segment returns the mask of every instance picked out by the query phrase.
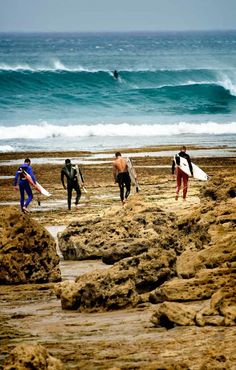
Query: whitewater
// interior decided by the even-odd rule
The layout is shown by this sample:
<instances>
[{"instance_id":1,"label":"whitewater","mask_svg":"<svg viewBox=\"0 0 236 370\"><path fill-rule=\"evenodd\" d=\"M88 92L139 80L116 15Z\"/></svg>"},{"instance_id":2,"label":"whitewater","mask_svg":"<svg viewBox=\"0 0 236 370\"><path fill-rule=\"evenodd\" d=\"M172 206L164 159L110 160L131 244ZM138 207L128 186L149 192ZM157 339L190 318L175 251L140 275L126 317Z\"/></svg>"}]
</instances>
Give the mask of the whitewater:
<instances>
[{"instance_id":1,"label":"whitewater","mask_svg":"<svg viewBox=\"0 0 236 370\"><path fill-rule=\"evenodd\" d=\"M0 151L48 150L101 150L109 148L138 147L146 145L173 144L225 145L236 147L236 31L231 32L129 33L84 33L0 34ZM118 70L119 78L115 79L112 72Z\"/></svg>"}]
</instances>

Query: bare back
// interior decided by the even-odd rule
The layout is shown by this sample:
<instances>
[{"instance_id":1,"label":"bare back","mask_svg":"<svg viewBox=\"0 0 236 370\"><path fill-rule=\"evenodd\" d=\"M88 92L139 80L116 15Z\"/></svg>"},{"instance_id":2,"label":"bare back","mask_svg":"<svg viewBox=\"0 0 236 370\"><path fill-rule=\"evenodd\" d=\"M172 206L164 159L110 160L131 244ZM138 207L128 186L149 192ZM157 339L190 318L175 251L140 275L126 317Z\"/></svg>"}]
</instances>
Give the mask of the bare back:
<instances>
[{"instance_id":1,"label":"bare back","mask_svg":"<svg viewBox=\"0 0 236 370\"><path fill-rule=\"evenodd\" d=\"M120 156L116 158L113 163L113 174L115 179L116 177L119 173L127 172L128 170L127 162L126 159Z\"/></svg>"},{"instance_id":2,"label":"bare back","mask_svg":"<svg viewBox=\"0 0 236 370\"><path fill-rule=\"evenodd\" d=\"M127 162L125 158L119 157L113 162L113 165L118 173L122 172L126 172L128 171Z\"/></svg>"}]
</instances>

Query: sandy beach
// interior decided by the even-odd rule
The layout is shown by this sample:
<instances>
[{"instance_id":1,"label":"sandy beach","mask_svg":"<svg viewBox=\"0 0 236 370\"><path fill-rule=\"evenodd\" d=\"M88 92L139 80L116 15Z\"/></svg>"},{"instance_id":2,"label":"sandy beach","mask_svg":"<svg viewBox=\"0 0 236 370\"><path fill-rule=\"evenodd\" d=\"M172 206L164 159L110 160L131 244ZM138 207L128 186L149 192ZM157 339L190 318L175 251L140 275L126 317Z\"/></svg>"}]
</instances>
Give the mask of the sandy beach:
<instances>
[{"instance_id":1,"label":"sandy beach","mask_svg":"<svg viewBox=\"0 0 236 370\"><path fill-rule=\"evenodd\" d=\"M1 285L0 301L1 343L0 369L3 369L3 362L8 353L20 342L43 344L51 354L62 361L65 369L181 369L214 369L216 356L223 356L229 360L230 367L223 361L217 369L236 369L236 358L232 348L235 326L177 326L170 330L163 328L154 328L149 319L153 313L153 306L145 304L133 308L93 313L62 310L60 301L56 298L52 283L47 284L9 285ZM122 207L119 197L118 187L114 184L112 174L112 162L115 150L97 153L87 152L38 152L0 153L0 212L2 217L7 206L19 207L19 193L13 190L13 177L19 163L26 157L31 158L33 168L38 180L52 195L48 198L34 194L34 199L31 204L31 217L45 227L56 238L57 233L62 231L73 221L90 220L107 213L119 211ZM187 202L180 199L175 202L175 190L176 184L171 174L172 153L179 149L175 146L160 146L125 150L121 154L131 156L138 175L141 192L136 194L134 187L126 206L137 201L160 209L167 214L174 213L177 220L190 214L200 203L199 194L205 183L190 178ZM212 178L221 176L223 180L235 181L236 165L235 148L220 147L216 148L189 146L188 150L194 163L198 165ZM67 210L66 193L60 182L60 171L66 158L72 158L73 163L78 162L84 176L87 193L82 192L79 209L73 205L71 212ZM63 280L73 280L78 276L92 271L110 267L99 260L75 261L65 261L60 253L60 266ZM210 365L204 364L204 358L210 359Z\"/></svg>"}]
</instances>

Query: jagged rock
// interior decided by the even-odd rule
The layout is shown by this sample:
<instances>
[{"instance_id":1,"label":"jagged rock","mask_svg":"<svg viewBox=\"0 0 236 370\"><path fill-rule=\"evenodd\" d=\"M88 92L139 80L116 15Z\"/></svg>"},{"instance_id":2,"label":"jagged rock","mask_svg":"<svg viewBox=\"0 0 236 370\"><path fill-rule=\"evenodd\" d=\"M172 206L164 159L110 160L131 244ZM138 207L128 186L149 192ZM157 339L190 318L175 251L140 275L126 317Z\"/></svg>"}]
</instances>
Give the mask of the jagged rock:
<instances>
[{"instance_id":1,"label":"jagged rock","mask_svg":"<svg viewBox=\"0 0 236 370\"><path fill-rule=\"evenodd\" d=\"M227 285L220 289L211 297L211 301L210 303L212 310L218 311L225 319L225 325L229 326L236 325L236 288L235 279L236 276L234 276L234 279L231 280L228 285Z\"/></svg>"},{"instance_id":2,"label":"jagged rock","mask_svg":"<svg viewBox=\"0 0 236 370\"><path fill-rule=\"evenodd\" d=\"M104 248L102 259L103 262L107 264L111 265L125 258L137 255L139 255L147 251L152 243L150 242L146 239L141 239L141 238L137 240L129 239L124 239L120 241L116 240L106 244L106 248Z\"/></svg>"},{"instance_id":3,"label":"jagged rock","mask_svg":"<svg viewBox=\"0 0 236 370\"><path fill-rule=\"evenodd\" d=\"M235 198L236 196L236 184L235 179L231 178L231 179L227 181L221 176L214 176L206 185L202 187L200 194L202 198L209 198L210 200L217 201L227 200L229 198Z\"/></svg>"},{"instance_id":4,"label":"jagged rock","mask_svg":"<svg viewBox=\"0 0 236 370\"><path fill-rule=\"evenodd\" d=\"M214 354L210 355L205 355L203 360L202 363L199 364L199 370L232 370L234 365L233 362L226 358L226 356L221 354Z\"/></svg>"},{"instance_id":5,"label":"jagged rock","mask_svg":"<svg viewBox=\"0 0 236 370\"><path fill-rule=\"evenodd\" d=\"M222 265L227 262L228 264L232 262L236 259L235 241L234 239L235 233L232 228L227 234L219 232L215 226L214 231L215 236L217 234L218 238L214 237L214 240L209 247L207 247L203 250L197 252L195 251L185 251L178 257L177 262L177 273L179 277L190 278L196 275L197 271L204 268L215 268Z\"/></svg>"},{"instance_id":6,"label":"jagged rock","mask_svg":"<svg viewBox=\"0 0 236 370\"><path fill-rule=\"evenodd\" d=\"M122 259L107 270L93 272L77 278L75 283L59 288L63 308L86 310L106 310L136 305L140 303L184 302L208 300L221 288L228 286L230 293L234 292L234 288L229 281L235 281L235 221L236 217L235 200L228 191L221 191L227 195L217 202L203 202L188 213L178 219L171 215L165 216L164 212L140 201L132 201L124 208L117 210L110 209L104 217L71 224L61 239L62 244L66 243L83 256L87 253L94 258L100 256L109 263ZM220 305L220 309L214 310L208 315L202 312L197 315L198 325L234 325L235 317L234 304L224 299L224 304ZM222 182L222 188L227 189L228 185ZM147 248L146 252L142 253L142 248Z\"/></svg>"},{"instance_id":7,"label":"jagged rock","mask_svg":"<svg viewBox=\"0 0 236 370\"><path fill-rule=\"evenodd\" d=\"M174 251L165 251L157 248L134 258L127 258L117 263L108 269L94 271L90 273L79 276L74 283L70 282L63 282L56 287L57 295L61 298L62 308L66 309L93 310L100 310L98 309L108 310L122 308L129 306L135 306L142 300L141 295L146 292L161 284L172 277L175 273L174 264L176 257Z\"/></svg>"},{"instance_id":8,"label":"jagged rock","mask_svg":"<svg viewBox=\"0 0 236 370\"><path fill-rule=\"evenodd\" d=\"M41 226L38 222L32 220L30 216L19 212L16 208L7 207L4 218L2 221L2 227L1 231L2 237L0 243L0 284L15 284L55 282L61 280L61 275L59 267L59 258L56 252L56 244L54 240L47 230Z\"/></svg>"},{"instance_id":9,"label":"jagged rock","mask_svg":"<svg viewBox=\"0 0 236 370\"><path fill-rule=\"evenodd\" d=\"M80 260L102 258L105 263L112 264L124 258L141 254L158 243L165 231L173 220L173 215L167 215L161 209L145 205L141 200L134 197L129 202L125 208L118 209L115 207L111 209L101 217L97 217L91 220L85 220L71 223L64 232L58 236L59 242L59 247L65 259Z\"/></svg>"},{"instance_id":10,"label":"jagged rock","mask_svg":"<svg viewBox=\"0 0 236 370\"><path fill-rule=\"evenodd\" d=\"M196 325L195 324L195 318L196 314L195 310L191 309L191 308L179 303L173 302L164 302L159 305L156 311L151 318L151 322L156 326L163 326L167 328L168 329L172 328L177 325L182 326Z\"/></svg>"},{"instance_id":11,"label":"jagged rock","mask_svg":"<svg viewBox=\"0 0 236 370\"><path fill-rule=\"evenodd\" d=\"M203 326L201 327L208 325L219 326L223 326L225 322L224 317L219 315L219 314L209 307L205 307L203 308L197 312L196 317L196 324L199 326Z\"/></svg>"},{"instance_id":12,"label":"jagged rock","mask_svg":"<svg viewBox=\"0 0 236 370\"><path fill-rule=\"evenodd\" d=\"M46 348L41 345L28 344L24 343L18 345L13 349L5 360L3 370L13 370L13 369L17 370L36 369L41 370L39 369L52 370L63 370L63 365L61 361L55 358L50 355Z\"/></svg>"},{"instance_id":13,"label":"jagged rock","mask_svg":"<svg viewBox=\"0 0 236 370\"><path fill-rule=\"evenodd\" d=\"M201 270L196 274L194 278L188 279L180 279L176 278L163 284L150 294L150 301L153 303L160 303L166 301L189 301L202 300L210 298L218 289L228 283L232 278L234 271L233 269L226 267L222 268L210 269L205 269Z\"/></svg>"}]
</instances>

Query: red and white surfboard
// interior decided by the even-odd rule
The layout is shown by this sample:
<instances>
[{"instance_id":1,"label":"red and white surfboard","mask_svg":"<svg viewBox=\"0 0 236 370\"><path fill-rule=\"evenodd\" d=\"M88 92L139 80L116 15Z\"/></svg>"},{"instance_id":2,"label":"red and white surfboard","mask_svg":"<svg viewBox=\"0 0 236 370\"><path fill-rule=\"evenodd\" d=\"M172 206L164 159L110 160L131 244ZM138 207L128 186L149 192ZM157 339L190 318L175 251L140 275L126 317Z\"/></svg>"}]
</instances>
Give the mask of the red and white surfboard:
<instances>
[{"instance_id":1,"label":"red and white surfboard","mask_svg":"<svg viewBox=\"0 0 236 370\"><path fill-rule=\"evenodd\" d=\"M31 185L33 186L35 190L44 195L48 197L52 195L44 188L43 187L43 186L36 181L36 182L35 184L31 176L25 171L23 171L23 174L24 176Z\"/></svg>"}]
</instances>

